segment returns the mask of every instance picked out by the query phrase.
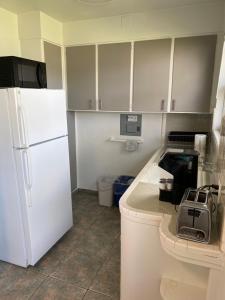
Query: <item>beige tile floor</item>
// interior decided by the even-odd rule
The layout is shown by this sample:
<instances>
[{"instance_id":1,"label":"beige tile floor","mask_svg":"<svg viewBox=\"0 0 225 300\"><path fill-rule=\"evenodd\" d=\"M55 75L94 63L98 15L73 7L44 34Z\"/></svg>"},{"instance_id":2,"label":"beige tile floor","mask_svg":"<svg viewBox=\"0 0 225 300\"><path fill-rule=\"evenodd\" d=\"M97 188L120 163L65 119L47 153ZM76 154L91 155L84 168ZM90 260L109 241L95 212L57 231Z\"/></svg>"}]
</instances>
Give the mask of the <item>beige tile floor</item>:
<instances>
[{"instance_id":1,"label":"beige tile floor","mask_svg":"<svg viewBox=\"0 0 225 300\"><path fill-rule=\"evenodd\" d=\"M107 208L98 206L97 195L81 191L74 195L73 204L74 226L37 264L36 266L25 269L2 262L0 262L0 299L12 300L22 300L26 299L43 300L105 300L119 300L120 264L120 216L117 208Z\"/></svg>"}]
</instances>

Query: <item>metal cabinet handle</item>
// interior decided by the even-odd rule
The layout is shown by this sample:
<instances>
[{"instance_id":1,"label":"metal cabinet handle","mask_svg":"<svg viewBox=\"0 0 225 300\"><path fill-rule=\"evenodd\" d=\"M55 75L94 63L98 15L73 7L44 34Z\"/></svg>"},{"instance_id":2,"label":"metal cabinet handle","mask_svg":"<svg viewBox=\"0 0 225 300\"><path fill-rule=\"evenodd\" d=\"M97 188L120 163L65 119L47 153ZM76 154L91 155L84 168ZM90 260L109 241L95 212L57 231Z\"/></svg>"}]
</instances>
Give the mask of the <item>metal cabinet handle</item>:
<instances>
[{"instance_id":1,"label":"metal cabinet handle","mask_svg":"<svg viewBox=\"0 0 225 300\"><path fill-rule=\"evenodd\" d=\"M172 105L171 110L174 111L175 109L176 100L174 98L172 101Z\"/></svg>"},{"instance_id":2,"label":"metal cabinet handle","mask_svg":"<svg viewBox=\"0 0 225 300\"><path fill-rule=\"evenodd\" d=\"M88 102L88 108L90 109L94 108L92 106L92 99L89 99Z\"/></svg>"},{"instance_id":3,"label":"metal cabinet handle","mask_svg":"<svg viewBox=\"0 0 225 300\"><path fill-rule=\"evenodd\" d=\"M161 101L161 111L164 111L165 107L165 100L163 98Z\"/></svg>"},{"instance_id":4,"label":"metal cabinet handle","mask_svg":"<svg viewBox=\"0 0 225 300\"><path fill-rule=\"evenodd\" d=\"M103 109L102 108L102 101L103 100L99 99L99 104L98 102L99 106L99 110Z\"/></svg>"}]
</instances>

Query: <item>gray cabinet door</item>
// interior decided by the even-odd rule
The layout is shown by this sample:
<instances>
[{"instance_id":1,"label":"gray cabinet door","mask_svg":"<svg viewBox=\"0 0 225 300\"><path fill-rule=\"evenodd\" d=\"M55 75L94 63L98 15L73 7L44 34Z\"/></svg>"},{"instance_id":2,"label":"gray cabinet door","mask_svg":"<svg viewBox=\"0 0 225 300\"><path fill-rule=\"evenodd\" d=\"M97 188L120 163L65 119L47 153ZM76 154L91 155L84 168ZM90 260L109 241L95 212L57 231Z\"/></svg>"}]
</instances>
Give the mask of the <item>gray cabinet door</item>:
<instances>
[{"instance_id":1,"label":"gray cabinet door","mask_svg":"<svg viewBox=\"0 0 225 300\"><path fill-rule=\"evenodd\" d=\"M129 111L130 89L130 75L131 53L131 43L118 43L116 44L111 44L99 45L98 53L99 53L98 59L99 65L99 92L100 108L101 110L118 111Z\"/></svg>"},{"instance_id":2,"label":"gray cabinet door","mask_svg":"<svg viewBox=\"0 0 225 300\"><path fill-rule=\"evenodd\" d=\"M180 38L175 39L174 59L173 78L172 94L171 111L184 112L209 112L210 108L210 104L212 85L215 55L217 36L215 35L211 35L207 36L203 36Z\"/></svg>"},{"instance_id":3,"label":"gray cabinet door","mask_svg":"<svg viewBox=\"0 0 225 300\"><path fill-rule=\"evenodd\" d=\"M44 53L46 65L47 75L47 88L50 89L61 89L63 88L62 79L62 58L61 47L50 43L48 42L44 42Z\"/></svg>"},{"instance_id":4,"label":"gray cabinet door","mask_svg":"<svg viewBox=\"0 0 225 300\"><path fill-rule=\"evenodd\" d=\"M133 89L133 111L146 111L155 112L166 111L167 107L168 94L169 82L170 60L171 50L171 39L164 39L160 40L156 40L135 42L134 47L134 66Z\"/></svg>"},{"instance_id":5,"label":"gray cabinet door","mask_svg":"<svg viewBox=\"0 0 225 300\"><path fill-rule=\"evenodd\" d=\"M68 103L68 110L96 110L95 79L96 74L95 59L95 45L89 45L87 46L81 46L67 47L66 50L67 74Z\"/></svg>"}]
</instances>

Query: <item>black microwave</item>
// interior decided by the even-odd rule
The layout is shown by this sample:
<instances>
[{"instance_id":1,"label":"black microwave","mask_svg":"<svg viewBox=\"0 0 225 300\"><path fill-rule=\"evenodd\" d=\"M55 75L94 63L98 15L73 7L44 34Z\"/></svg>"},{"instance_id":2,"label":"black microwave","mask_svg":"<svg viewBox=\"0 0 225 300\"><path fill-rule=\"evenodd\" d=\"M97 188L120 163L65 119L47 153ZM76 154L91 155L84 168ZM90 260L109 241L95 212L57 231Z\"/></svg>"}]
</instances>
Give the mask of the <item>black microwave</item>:
<instances>
[{"instance_id":1,"label":"black microwave","mask_svg":"<svg viewBox=\"0 0 225 300\"><path fill-rule=\"evenodd\" d=\"M47 88L46 65L45 63L13 56L8 56L4 57L0 57L0 87L3 88L13 87L30 88Z\"/></svg>"}]
</instances>

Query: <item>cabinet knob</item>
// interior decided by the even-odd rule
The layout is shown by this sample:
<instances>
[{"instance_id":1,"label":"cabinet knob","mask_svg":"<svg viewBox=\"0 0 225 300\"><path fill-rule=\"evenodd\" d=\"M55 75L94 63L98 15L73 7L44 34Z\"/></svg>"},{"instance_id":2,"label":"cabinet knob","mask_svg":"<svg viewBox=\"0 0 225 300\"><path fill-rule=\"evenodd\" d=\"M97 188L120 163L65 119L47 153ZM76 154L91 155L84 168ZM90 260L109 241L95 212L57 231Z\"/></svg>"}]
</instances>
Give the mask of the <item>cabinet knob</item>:
<instances>
[{"instance_id":1,"label":"cabinet knob","mask_svg":"<svg viewBox=\"0 0 225 300\"><path fill-rule=\"evenodd\" d=\"M173 98L172 103L171 110L174 111L175 109L176 100L174 99Z\"/></svg>"},{"instance_id":2,"label":"cabinet knob","mask_svg":"<svg viewBox=\"0 0 225 300\"><path fill-rule=\"evenodd\" d=\"M165 107L165 100L163 98L161 101L161 111L164 111Z\"/></svg>"},{"instance_id":3,"label":"cabinet knob","mask_svg":"<svg viewBox=\"0 0 225 300\"><path fill-rule=\"evenodd\" d=\"M88 102L88 108L90 109L94 108L92 106L92 99L89 99Z\"/></svg>"}]
</instances>

